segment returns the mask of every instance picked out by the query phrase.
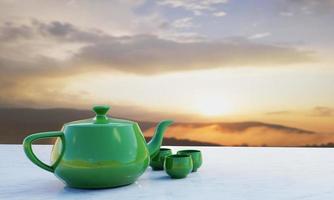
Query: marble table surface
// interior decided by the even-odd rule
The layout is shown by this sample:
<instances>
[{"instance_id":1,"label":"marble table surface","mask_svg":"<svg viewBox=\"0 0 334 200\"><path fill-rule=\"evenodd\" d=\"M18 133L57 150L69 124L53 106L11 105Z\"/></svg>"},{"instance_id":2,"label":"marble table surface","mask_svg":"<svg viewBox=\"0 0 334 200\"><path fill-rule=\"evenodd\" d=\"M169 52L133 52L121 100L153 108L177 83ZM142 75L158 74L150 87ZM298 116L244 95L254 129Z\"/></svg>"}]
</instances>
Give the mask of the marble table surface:
<instances>
[{"instance_id":1,"label":"marble table surface","mask_svg":"<svg viewBox=\"0 0 334 200\"><path fill-rule=\"evenodd\" d=\"M197 172L190 175L185 179L172 180L162 171L153 171L149 168L133 185L111 189L95 190L80 190L67 187L52 174L39 168L31 163L25 156L21 145L0 145L0 200L17 199L47 200L58 199L77 199L81 200L90 199L116 199L120 200L135 199L206 199L245 200L296 200L300 199L307 200L327 200L334 199L334 149L324 148L256 148L246 147L242 148L232 147L170 147L174 150L194 148L202 150L204 160L202 168ZM34 150L44 161L48 161L51 145L35 145Z\"/></svg>"}]
</instances>

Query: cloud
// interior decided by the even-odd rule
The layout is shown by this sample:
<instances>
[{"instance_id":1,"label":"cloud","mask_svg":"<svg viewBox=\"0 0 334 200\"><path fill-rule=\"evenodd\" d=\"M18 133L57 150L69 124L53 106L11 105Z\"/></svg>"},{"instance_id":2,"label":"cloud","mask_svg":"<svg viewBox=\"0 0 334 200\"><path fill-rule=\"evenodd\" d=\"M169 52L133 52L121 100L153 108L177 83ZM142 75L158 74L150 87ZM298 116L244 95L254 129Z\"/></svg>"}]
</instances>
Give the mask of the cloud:
<instances>
[{"instance_id":1,"label":"cloud","mask_svg":"<svg viewBox=\"0 0 334 200\"><path fill-rule=\"evenodd\" d=\"M200 15L205 11L210 11L215 10L215 6L222 4L224 4L228 2L227 0L181 0L162 0L157 3L160 5L168 6L174 8L182 8L189 11L193 12L196 15Z\"/></svg>"},{"instance_id":2,"label":"cloud","mask_svg":"<svg viewBox=\"0 0 334 200\"><path fill-rule=\"evenodd\" d=\"M19 36L26 39L33 38L43 38L40 40L52 40L57 42L56 46L71 43L83 43L82 47L72 54L74 55L65 61L61 61L49 57L45 55L45 51L41 51L41 55L29 55L30 52L25 52L26 55L8 57L0 57L0 69L20 73L28 73L28 71L46 71L50 70L54 73L65 70L78 72L84 69L94 68L94 70L101 69L107 69L130 73L146 75L178 71L184 71L226 67L255 66L278 66L312 61L313 57L311 52L298 50L292 47L255 43L244 38L228 38L223 40L217 41L180 42L160 38L154 35L141 35L114 37L97 30L83 30L71 24L56 21L48 23L43 23L35 20L32 24L24 26L24 29L15 29L14 25L6 26L2 26L0 30L0 38L9 37L4 34L11 30L17 30L16 36L12 38L17 43L21 42L17 40ZM4 53L12 50L0 45L0 53ZM15 27L22 27L20 24Z\"/></svg>"},{"instance_id":3,"label":"cloud","mask_svg":"<svg viewBox=\"0 0 334 200\"><path fill-rule=\"evenodd\" d=\"M0 18L1 22L15 19L23 22L33 18L48 21L56 20L69 22L82 27L99 27L108 33L116 35L125 34L153 32L159 29L160 23L163 18L157 10L148 10L142 14L138 13L137 9L142 7L148 1L142 0L119 0L94 2L87 0L78 1L60 0L57 1L49 0L38 1L34 0L27 0L23 2L18 0L6 0L4 1L0 1Z\"/></svg>"},{"instance_id":4,"label":"cloud","mask_svg":"<svg viewBox=\"0 0 334 200\"><path fill-rule=\"evenodd\" d=\"M186 43L189 42L199 42L206 41L207 39L206 37L202 35L195 32L187 31L182 31L178 32L168 32L161 34L161 37L159 38L162 38L178 42Z\"/></svg>"},{"instance_id":5,"label":"cloud","mask_svg":"<svg viewBox=\"0 0 334 200\"><path fill-rule=\"evenodd\" d=\"M102 66L121 71L139 74L151 74L177 71L181 71L205 69L225 67L242 66L256 66L283 65L308 61L312 60L310 53L297 50L293 48L253 43L249 41L242 39L232 41L228 40L212 42L208 41L183 43L161 39L152 35L138 35L140 36L125 37L115 39L107 40L83 47L81 51L73 58L73 62L81 62L80 65L86 64L97 66Z\"/></svg>"},{"instance_id":6,"label":"cloud","mask_svg":"<svg viewBox=\"0 0 334 200\"><path fill-rule=\"evenodd\" d=\"M269 32L262 32L264 33L259 33L252 35L247 38L251 39L258 39L270 36L272 34Z\"/></svg>"},{"instance_id":7,"label":"cloud","mask_svg":"<svg viewBox=\"0 0 334 200\"><path fill-rule=\"evenodd\" d=\"M63 90L71 78L86 73L107 73L117 72L135 74L143 76L176 72L230 67L255 66L261 67L289 65L294 63L309 62L313 59L312 52L302 51L294 48L267 44L259 44L243 38L227 38L217 41L209 41L190 33L185 33L184 38L177 36L179 40L164 39L154 35L113 36L100 30L83 28L78 27L70 23L57 21L45 22L34 20L28 23L7 22L0 26L0 77L1 93L0 102L7 105L14 103L22 105L32 105L39 104L41 98L45 102L54 102L54 105L68 105L67 98L61 97L75 95L77 99L81 91L76 94L72 94ZM67 56L58 55L60 51ZM84 94L83 98L91 98Z\"/></svg>"},{"instance_id":8,"label":"cloud","mask_svg":"<svg viewBox=\"0 0 334 200\"><path fill-rule=\"evenodd\" d=\"M186 17L184 18L178 19L172 22L171 26L174 28L189 28L194 27L194 24L192 22L192 18L190 17Z\"/></svg>"},{"instance_id":9,"label":"cloud","mask_svg":"<svg viewBox=\"0 0 334 200\"><path fill-rule=\"evenodd\" d=\"M264 114L269 115L282 115L291 114L292 112L288 110L283 110L281 111L277 111L267 112Z\"/></svg>"},{"instance_id":10,"label":"cloud","mask_svg":"<svg viewBox=\"0 0 334 200\"><path fill-rule=\"evenodd\" d=\"M281 12L279 13L281 16L288 17L294 16L294 13L290 12Z\"/></svg>"},{"instance_id":11,"label":"cloud","mask_svg":"<svg viewBox=\"0 0 334 200\"><path fill-rule=\"evenodd\" d=\"M301 111L291 110L285 110L279 111L267 112L264 114L269 115L289 115L291 114L304 116L308 117L312 116L313 117L330 117L334 116L334 108L330 107L322 106L316 106L316 107Z\"/></svg>"},{"instance_id":12,"label":"cloud","mask_svg":"<svg viewBox=\"0 0 334 200\"><path fill-rule=\"evenodd\" d=\"M6 22L1 28L0 37L0 41L2 42L15 40L20 39L28 39L32 37L33 35L33 33L30 27L26 25L16 25L12 23L8 22Z\"/></svg>"},{"instance_id":13,"label":"cloud","mask_svg":"<svg viewBox=\"0 0 334 200\"><path fill-rule=\"evenodd\" d=\"M212 14L217 17L222 17L227 15L227 13L223 11L219 11L221 12L216 12Z\"/></svg>"},{"instance_id":14,"label":"cloud","mask_svg":"<svg viewBox=\"0 0 334 200\"><path fill-rule=\"evenodd\" d=\"M334 108L322 106L316 106L318 107L314 107L312 111L312 113L314 116L325 117L330 117L334 116Z\"/></svg>"},{"instance_id":15,"label":"cloud","mask_svg":"<svg viewBox=\"0 0 334 200\"><path fill-rule=\"evenodd\" d=\"M281 10L280 15L285 16L292 16L297 14L306 15L317 14L321 14L332 13L334 10L334 1L332 0L323 0L319 1L315 0L292 0L294 1L289 0L279 1L280 6L279 7Z\"/></svg>"}]
</instances>

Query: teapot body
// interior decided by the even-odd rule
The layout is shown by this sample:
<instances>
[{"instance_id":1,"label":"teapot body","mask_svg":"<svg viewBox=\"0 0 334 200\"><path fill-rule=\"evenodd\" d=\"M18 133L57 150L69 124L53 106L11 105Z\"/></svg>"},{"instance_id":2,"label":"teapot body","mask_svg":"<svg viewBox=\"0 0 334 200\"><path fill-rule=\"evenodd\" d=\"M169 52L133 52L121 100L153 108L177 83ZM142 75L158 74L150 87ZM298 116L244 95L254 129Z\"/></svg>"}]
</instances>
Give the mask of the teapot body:
<instances>
[{"instance_id":1,"label":"teapot body","mask_svg":"<svg viewBox=\"0 0 334 200\"><path fill-rule=\"evenodd\" d=\"M172 123L171 119L162 121L157 125L154 135L148 145L137 123L132 121L114 118L110 118L106 115L109 108L108 106L95 106L93 109L96 114L94 118L70 122L64 125L61 131L52 131L32 134L26 137L23 142L24 151L27 157L35 164L43 169L53 173L68 186L76 188L87 188L87 189L116 187L130 184L136 181L139 176L142 175L149 164L150 156L154 156L159 150L162 143L164 133L166 129ZM44 163L33 153L32 144L35 140L43 139L46 138L57 138L51 153L51 165Z\"/></svg>"},{"instance_id":2,"label":"teapot body","mask_svg":"<svg viewBox=\"0 0 334 200\"><path fill-rule=\"evenodd\" d=\"M51 157L52 164L57 163L53 173L66 184L71 187L80 188L105 188L121 186L133 183L139 176L143 174L149 163L149 154L145 140L137 124L127 124L116 126L107 126L103 124L91 126L74 126L68 125L63 128L64 135L64 139L58 138L52 150Z\"/></svg>"}]
</instances>

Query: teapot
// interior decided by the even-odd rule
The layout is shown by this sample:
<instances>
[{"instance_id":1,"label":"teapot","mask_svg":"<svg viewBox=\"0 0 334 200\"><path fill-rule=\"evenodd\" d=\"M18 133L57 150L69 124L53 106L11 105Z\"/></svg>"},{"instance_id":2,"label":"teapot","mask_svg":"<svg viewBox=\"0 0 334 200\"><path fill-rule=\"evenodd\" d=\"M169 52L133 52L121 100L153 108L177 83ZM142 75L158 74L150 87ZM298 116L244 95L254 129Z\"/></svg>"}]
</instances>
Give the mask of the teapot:
<instances>
[{"instance_id":1,"label":"teapot","mask_svg":"<svg viewBox=\"0 0 334 200\"><path fill-rule=\"evenodd\" d=\"M138 177L142 175L148 166L151 157L157 154L162 143L164 133L167 127L174 122L170 120L165 120L160 122L157 126L154 134L150 142L146 142L138 123L128 120L111 118L106 115L109 109L109 106L96 106L92 108L97 115L93 118L66 123L60 131L43 132L30 135L25 138L23 142L24 151L27 157L35 164L43 169L53 173L69 187L90 189L99 188L108 188L122 186L130 184L136 181ZM57 138L51 152L51 165L46 164L36 157L32 150L32 142L43 138Z\"/></svg>"}]
</instances>

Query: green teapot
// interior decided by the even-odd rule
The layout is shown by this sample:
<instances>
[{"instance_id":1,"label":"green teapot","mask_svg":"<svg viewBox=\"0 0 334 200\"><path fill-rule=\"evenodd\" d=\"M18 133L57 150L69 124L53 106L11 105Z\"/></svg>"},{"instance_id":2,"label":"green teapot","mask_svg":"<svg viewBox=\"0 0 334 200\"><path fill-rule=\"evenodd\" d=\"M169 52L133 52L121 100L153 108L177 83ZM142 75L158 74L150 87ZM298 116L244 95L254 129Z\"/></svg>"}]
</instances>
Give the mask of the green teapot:
<instances>
[{"instance_id":1,"label":"green teapot","mask_svg":"<svg viewBox=\"0 0 334 200\"><path fill-rule=\"evenodd\" d=\"M63 127L61 131L55 131L38 133L27 136L23 142L24 151L27 156L33 163L42 168L53 173L69 187L80 188L105 188L116 187L130 184L136 181L139 176L143 174L150 162L150 157L157 154L162 143L164 131L173 122L170 120L166 120L159 123L155 130L155 133L150 142L147 144L140 128L136 122L120 119L110 118L106 115L109 109L109 106L95 106L93 109L97 115L94 118L66 123ZM32 142L39 139L57 137L51 153L51 164L47 165L38 159L32 150Z\"/></svg>"}]
</instances>

